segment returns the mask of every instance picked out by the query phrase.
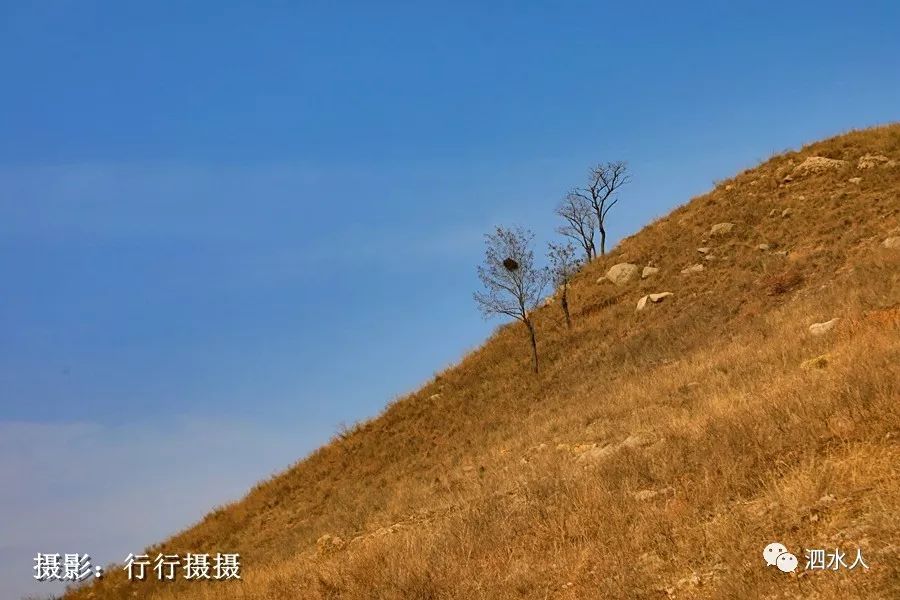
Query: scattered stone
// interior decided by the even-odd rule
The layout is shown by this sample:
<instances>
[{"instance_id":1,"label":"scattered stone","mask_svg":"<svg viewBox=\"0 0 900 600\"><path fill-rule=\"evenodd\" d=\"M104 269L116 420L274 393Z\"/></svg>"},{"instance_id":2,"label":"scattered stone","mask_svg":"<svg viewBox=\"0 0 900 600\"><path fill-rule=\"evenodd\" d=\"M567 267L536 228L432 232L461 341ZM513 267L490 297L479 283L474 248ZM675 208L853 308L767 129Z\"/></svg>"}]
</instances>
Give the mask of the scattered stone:
<instances>
[{"instance_id":1,"label":"scattered stone","mask_svg":"<svg viewBox=\"0 0 900 600\"><path fill-rule=\"evenodd\" d=\"M607 277L603 276L600 276L596 281L597 284L602 284L608 281Z\"/></svg>"},{"instance_id":2,"label":"scattered stone","mask_svg":"<svg viewBox=\"0 0 900 600\"><path fill-rule=\"evenodd\" d=\"M634 449L639 447L646 446L650 445L653 441L648 438L640 434L630 434L621 444L622 447Z\"/></svg>"},{"instance_id":3,"label":"scattered stone","mask_svg":"<svg viewBox=\"0 0 900 600\"><path fill-rule=\"evenodd\" d=\"M648 302L657 303L668 297L674 294L671 292L663 292L661 293L656 293L643 296L638 302L637 305L636 311L640 311L645 308Z\"/></svg>"},{"instance_id":4,"label":"scattered stone","mask_svg":"<svg viewBox=\"0 0 900 600\"><path fill-rule=\"evenodd\" d=\"M649 277L658 273L660 269L655 267L645 266L643 269L641 276L643 280L644 279Z\"/></svg>"},{"instance_id":5,"label":"scattered stone","mask_svg":"<svg viewBox=\"0 0 900 600\"><path fill-rule=\"evenodd\" d=\"M730 191L735 188L733 184L727 184L724 189L726 190L724 191Z\"/></svg>"},{"instance_id":6,"label":"scattered stone","mask_svg":"<svg viewBox=\"0 0 900 600\"><path fill-rule=\"evenodd\" d=\"M861 183L862 179L861 177L853 177L849 179L848 178L848 182L853 184L858 185Z\"/></svg>"},{"instance_id":7,"label":"scattered stone","mask_svg":"<svg viewBox=\"0 0 900 600\"><path fill-rule=\"evenodd\" d=\"M819 323L815 323L809 326L809 330L811 334L816 336L825 334L832 330L840 319L838 318L834 318L826 322Z\"/></svg>"},{"instance_id":8,"label":"scattered stone","mask_svg":"<svg viewBox=\"0 0 900 600\"><path fill-rule=\"evenodd\" d=\"M436 400L440 398L441 398L441 393L436 393L429 396L429 400Z\"/></svg>"},{"instance_id":9,"label":"scattered stone","mask_svg":"<svg viewBox=\"0 0 900 600\"><path fill-rule=\"evenodd\" d=\"M836 501L836 497L831 494L826 494L819 499L816 503L816 507L826 507L832 504Z\"/></svg>"},{"instance_id":10,"label":"scattered stone","mask_svg":"<svg viewBox=\"0 0 900 600\"><path fill-rule=\"evenodd\" d=\"M820 173L845 167L848 163L844 160L833 159L817 156L810 156L799 165L793 169L792 174L794 177Z\"/></svg>"},{"instance_id":11,"label":"scattered stone","mask_svg":"<svg viewBox=\"0 0 900 600\"><path fill-rule=\"evenodd\" d=\"M620 263L611 267L606 274L607 279L620 286L626 284L632 280L637 279L640 274L640 269L637 265L629 263Z\"/></svg>"},{"instance_id":12,"label":"scattered stone","mask_svg":"<svg viewBox=\"0 0 900 600\"><path fill-rule=\"evenodd\" d=\"M654 498L660 494L654 490L648 489L646 490L641 490L634 493L633 496L636 500L641 501L645 501L650 500Z\"/></svg>"},{"instance_id":13,"label":"scattered stone","mask_svg":"<svg viewBox=\"0 0 900 600\"><path fill-rule=\"evenodd\" d=\"M316 540L316 545L317 553L321 555L332 553L343 548L345 544L341 537L325 534Z\"/></svg>"},{"instance_id":14,"label":"scattered stone","mask_svg":"<svg viewBox=\"0 0 900 600\"><path fill-rule=\"evenodd\" d=\"M682 270L680 274L691 274L701 272L705 270L704 265L700 264L695 264Z\"/></svg>"},{"instance_id":15,"label":"scattered stone","mask_svg":"<svg viewBox=\"0 0 900 600\"><path fill-rule=\"evenodd\" d=\"M725 235L731 232L734 227L733 223L724 222L713 225L710 230L709 235L714 236L718 236Z\"/></svg>"},{"instance_id":16,"label":"scattered stone","mask_svg":"<svg viewBox=\"0 0 900 600\"><path fill-rule=\"evenodd\" d=\"M757 244L757 249L763 251L767 251L771 249L771 248L770 244L766 243L762 243L758 245Z\"/></svg>"},{"instance_id":17,"label":"scattered stone","mask_svg":"<svg viewBox=\"0 0 900 600\"><path fill-rule=\"evenodd\" d=\"M784 257L787 257L788 253L789 252L785 250L781 250L779 251L775 251L774 254Z\"/></svg>"},{"instance_id":18,"label":"scattered stone","mask_svg":"<svg viewBox=\"0 0 900 600\"><path fill-rule=\"evenodd\" d=\"M881 166L886 166L890 161L888 157L881 155L866 154L859 159L857 163L857 169L863 170Z\"/></svg>"},{"instance_id":19,"label":"scattered stone","mask_svg":"<svg viewBox=\"0 0 900 600\"><path fill-rule=\"evenodd\" d=\"M577 460L581 462L586 462L590 461L594 462L602 460L610 456L616 451L617 447L613 445L608 445L601 447L596 447L586 451L578 456Z\"/></svg>"},{"instance_id":20,"label":"scattered stone","mask_svg":"<svg viewBox=\"0 0 900 600\"><path fill-rule=\"evenodd\" d=\"M826 368L830 361L829 355L821 355L814 358L806 360L801 363L800 368L806 370L821 369Z\"/></svg>"},{"instance_id":21,"label":"scattered stone","mask_svg":"<svg viewBox=\"0 0 900 600\"><path fill-rule=\"evenodd\" d=\"M890 249L900 249L900 236L894 236L885 239L882 243L882 247Z\"/></svg>"},{"instance_id":22,"label":"scattered stone","mask_svg":"<svg viewBox=\"0 0 900 600\"><path fill-rule=\"evenodd\" d=\"M789 216L794 212L792 208L785 208L782 212L781 214L782 218L785 218Z\"/></svg>"},{"instance_id":23,"label":"scattered stone","mask_svg":"<svg viewBox=\"0 0 900 600\"><path fill-rule=\"evenodd\" d=\"M778 212L778 210L776 209L772 209L771 211L770 209L769 216L772 217L777 216Z\"/></svg>"},{"instance_id":24,"label":"scattered stone","mask_svg":"<svg viewBox=\"0 0 900 600\"><path fill-rule=\"evenodd\" d=\"M667 487L659 490L647 489L638 491L633 493L633 497L639 501L644 501L651 500L657 497L666 495L674 492L673 487Z\"/></svg>"},{"instance_id":25,"label":"scattered stone","mask_svg":"<svg viewBox=\"0 0 900 600\"><path fill-rule=\"evenodd\" d=\"M711 248L707 247L699 247L701 248L697 248L697 252L702 254L706 254L710 252L711 250Z\"/></svg>"}]
</instances>

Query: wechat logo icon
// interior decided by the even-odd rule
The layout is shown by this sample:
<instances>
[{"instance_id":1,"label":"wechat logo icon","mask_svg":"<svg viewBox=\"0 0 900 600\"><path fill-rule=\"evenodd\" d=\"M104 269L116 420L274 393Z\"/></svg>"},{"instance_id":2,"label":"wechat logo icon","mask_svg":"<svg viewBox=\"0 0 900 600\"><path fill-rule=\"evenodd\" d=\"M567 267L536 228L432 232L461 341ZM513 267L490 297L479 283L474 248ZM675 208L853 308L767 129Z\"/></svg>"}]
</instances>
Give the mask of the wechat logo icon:
<instances>
[{"instance_id":1,"label":"wechat logo icon","mask_svg":"<svg viewBox=\"0 0 900 600\"><path fill-rule=\"evenodd\" d=\"M767 545L763 551L763 557L767 566L775 566L782 572L787 573L796 571L798 564L798 560L796 556L789 552L785 546L778 542L774 542Z\"/></svg>"}]
</instances>

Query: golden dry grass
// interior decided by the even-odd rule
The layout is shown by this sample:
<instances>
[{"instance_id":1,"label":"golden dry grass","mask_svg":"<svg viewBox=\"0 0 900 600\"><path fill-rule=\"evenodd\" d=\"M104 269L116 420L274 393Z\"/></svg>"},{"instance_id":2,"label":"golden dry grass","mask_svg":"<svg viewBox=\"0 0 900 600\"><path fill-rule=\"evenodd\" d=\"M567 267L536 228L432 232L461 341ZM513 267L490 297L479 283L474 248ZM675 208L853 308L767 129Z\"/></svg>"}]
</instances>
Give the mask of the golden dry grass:
<instances>
[{"instance_id":1,"label":"golden dry grass","mask_svg":"<svg viewBox=\"0 0 900 600\"><path fill-rule=\"evenodd\" d=\"M119 573L66 598L263 599L752 598L900 598L900 251L881 247L884 237L900 234L900 167L855 168L862 155L879 153L900 162L900 125L850 133L778 156L729 180L652 224L579 272L571 289L574 329L567 332L558 306L550 305L537 314L543 372L532 376L524 329L505 325L481 347L416 392L391 404L380 417L352 428L286 472L257 486L244 500L214 511L198 524L151 551L241 552L244 580L238 583L129 583ZM802 572L804 548L862 549L869 571ZM611 265L625 260L662 269L656 276L621 287L594 282ZM762 566L761 548L778 539L801 558L801 571L791 576ZM816 155L850 161L845 167L781 182L806 157ZM671 290L675 295L636 314L634 305L643 294ZM808 324L841 317L835 331L811 337ZM737 225L729 236L706 238L709 226L726 220ZM707 267L702 273L680 275L681 269L699 261ZM711 246L715 260L701 261L698 246ZM315 543L324 534L341 537L340 544Z\"/></svg>"}]
</instances>

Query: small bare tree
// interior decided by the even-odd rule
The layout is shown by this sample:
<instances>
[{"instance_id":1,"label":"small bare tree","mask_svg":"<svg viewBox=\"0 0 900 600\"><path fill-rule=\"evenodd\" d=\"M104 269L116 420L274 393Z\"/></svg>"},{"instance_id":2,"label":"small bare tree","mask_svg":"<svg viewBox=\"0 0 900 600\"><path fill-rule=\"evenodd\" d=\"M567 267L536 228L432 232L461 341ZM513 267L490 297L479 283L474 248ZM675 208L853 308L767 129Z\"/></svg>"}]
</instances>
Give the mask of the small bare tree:
<instances>
[{"instance_id":1,"label":"small bare tree","mask_svg":"<svg viewBox=\"0 0 900 600\"><path fill-rule=\"evenodd\" d=\"M619 201L619 197L616 193L620 187L630 182L630 177L627 171L627 164L622 161L601 163L591 170L588 187L584 188L576 188L571 193L583 199L592 208L600 236L600 254L605 256L606 228L606 218L610 209Z\"/></svg>"},{"instance_id":2,"label":"small bare tree","mask_svg":"<svg viewBox=\"0 0 900 600\"><path fill-rule=\"evenodd\" d=\"M557 232L575 241L581 246L585 253L586 260L590 261L596 255L595 238L596 221L592 206L585 198L571 191L563 200L556 209L556 214L565 220L566 224L558 228Z\"/></svg>"},{"instance_id":3,"label":"small bare tree","mask_svg":"<svg viewBox=\"0 0 900 600\"><path fill-rule=\"evenodd\" d=\"M486 249L484 264L478 267L478 275L486 290L474 293L474 298L485 318L497 315L507 315L524 323L529 333L533 360L534 371L538 372L538 355L535 329L531 314L540 300L548 279L548 270L535 265L533 252L531 246L534 236L532 232L520 228L510 229L498 227L494 233L485 235Z\"/></svg>"},{"instance_id":4,"label":"small bare tree","mask_svg":"<svg viewBox=\"0 0 900 600\"><path fill-rule=\"evenodd\" d=\"M560 291L560 302L568 328L571 328L571 320L568 301L568 293L569 281L581 264L575 255L577 249L568 241L565 245L550 243L548 247L548 256L550 263L550 272L554 284Z\"/></svg>"}]
</instances>

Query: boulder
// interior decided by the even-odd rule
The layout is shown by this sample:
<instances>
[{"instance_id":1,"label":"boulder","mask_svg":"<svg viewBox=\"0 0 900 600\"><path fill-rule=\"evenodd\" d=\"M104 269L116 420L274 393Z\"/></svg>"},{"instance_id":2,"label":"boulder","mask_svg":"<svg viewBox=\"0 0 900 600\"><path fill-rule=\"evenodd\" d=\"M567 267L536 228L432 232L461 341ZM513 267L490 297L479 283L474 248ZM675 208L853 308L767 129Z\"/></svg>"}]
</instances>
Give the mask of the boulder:
<instances>
[{"instance_id":1,"label":"boulder","mask_svg":"<svg viewBox=\"0 0 900 600\"><path fill-rule=\"evenodd\" d=\"M682 270L680 274L691 274L701 272L705 269L704 265L700 264L695 264Z\"/></svg>"},{"instance_id":2,"label":"boulder","mask_svg":"<svg viewBox=\"0 0 900 600\"><path fill-rule=\"evenodd\" d=\"M885 248L892 249L900 249L900 236L893 236L887 238L883 241L881 245Z\"/></svg>"},{"instance_id":3,"label":"boulder","mask_svg":"<svg viewBox=\"0 0 900 600\"><path fill-rule=\"evenodd\" d=\"M714 236L720 236L729 234L734 228L734 224L728 222L716 223L718 224L713 225L709 232L709 235Z\"/></svg>"},{"instance_id":4,"label":"boulder","mask_svg":"<svg viewBox=\"0 0 900 600\"><path fill-rule=\"evenodd\" d=\"M813 335L822 335L832 330L840 319L838 318L834 318L826 322L819 323L815 323L809 326L809 332Z\"/></svg>"},{"instance_id":5,"label":"boulder","mask_svg":"<svg viewBox=\"0 0 900 600\"><path fill-rule=\"evenodd\" d=\"M645 266L642 271L641 275L642 279L647 278L658 273L660 269L655 267Z\"/></svg>"},{"instance_id":6,"label":"boulder","mask_svg":"<svg viewBox=\"0 0 900 600\"><path fill-rule=\"evenodd\" d=\"M640 276L640 269L637 265L629 263L620 263L611 267L606 274L607 279L620 286L624 285Z\"/></svg>"},{"instance_id":7,"label":"boulder","mask_svg":"<svg viewBox=\"0 0 900 600\"><path fill-rule=\"evenodd\" d=\"M857 169L863 170L886 165L890 161L888 157L881 155L866 154L859 159L857 163Z\"/></svg>"},{"instance_id":8,"label":"boulder","mask_svg":"<svg viewBox=\"0 0 900 600\"><path fill-rule=\"evenodd\" d=\"M799 165L793 169L792 174L795 177L821 173L842 168L848 165L846 160L831 159L826 157L814 156L810 156Z\"/></svg>"}]
</instances>

